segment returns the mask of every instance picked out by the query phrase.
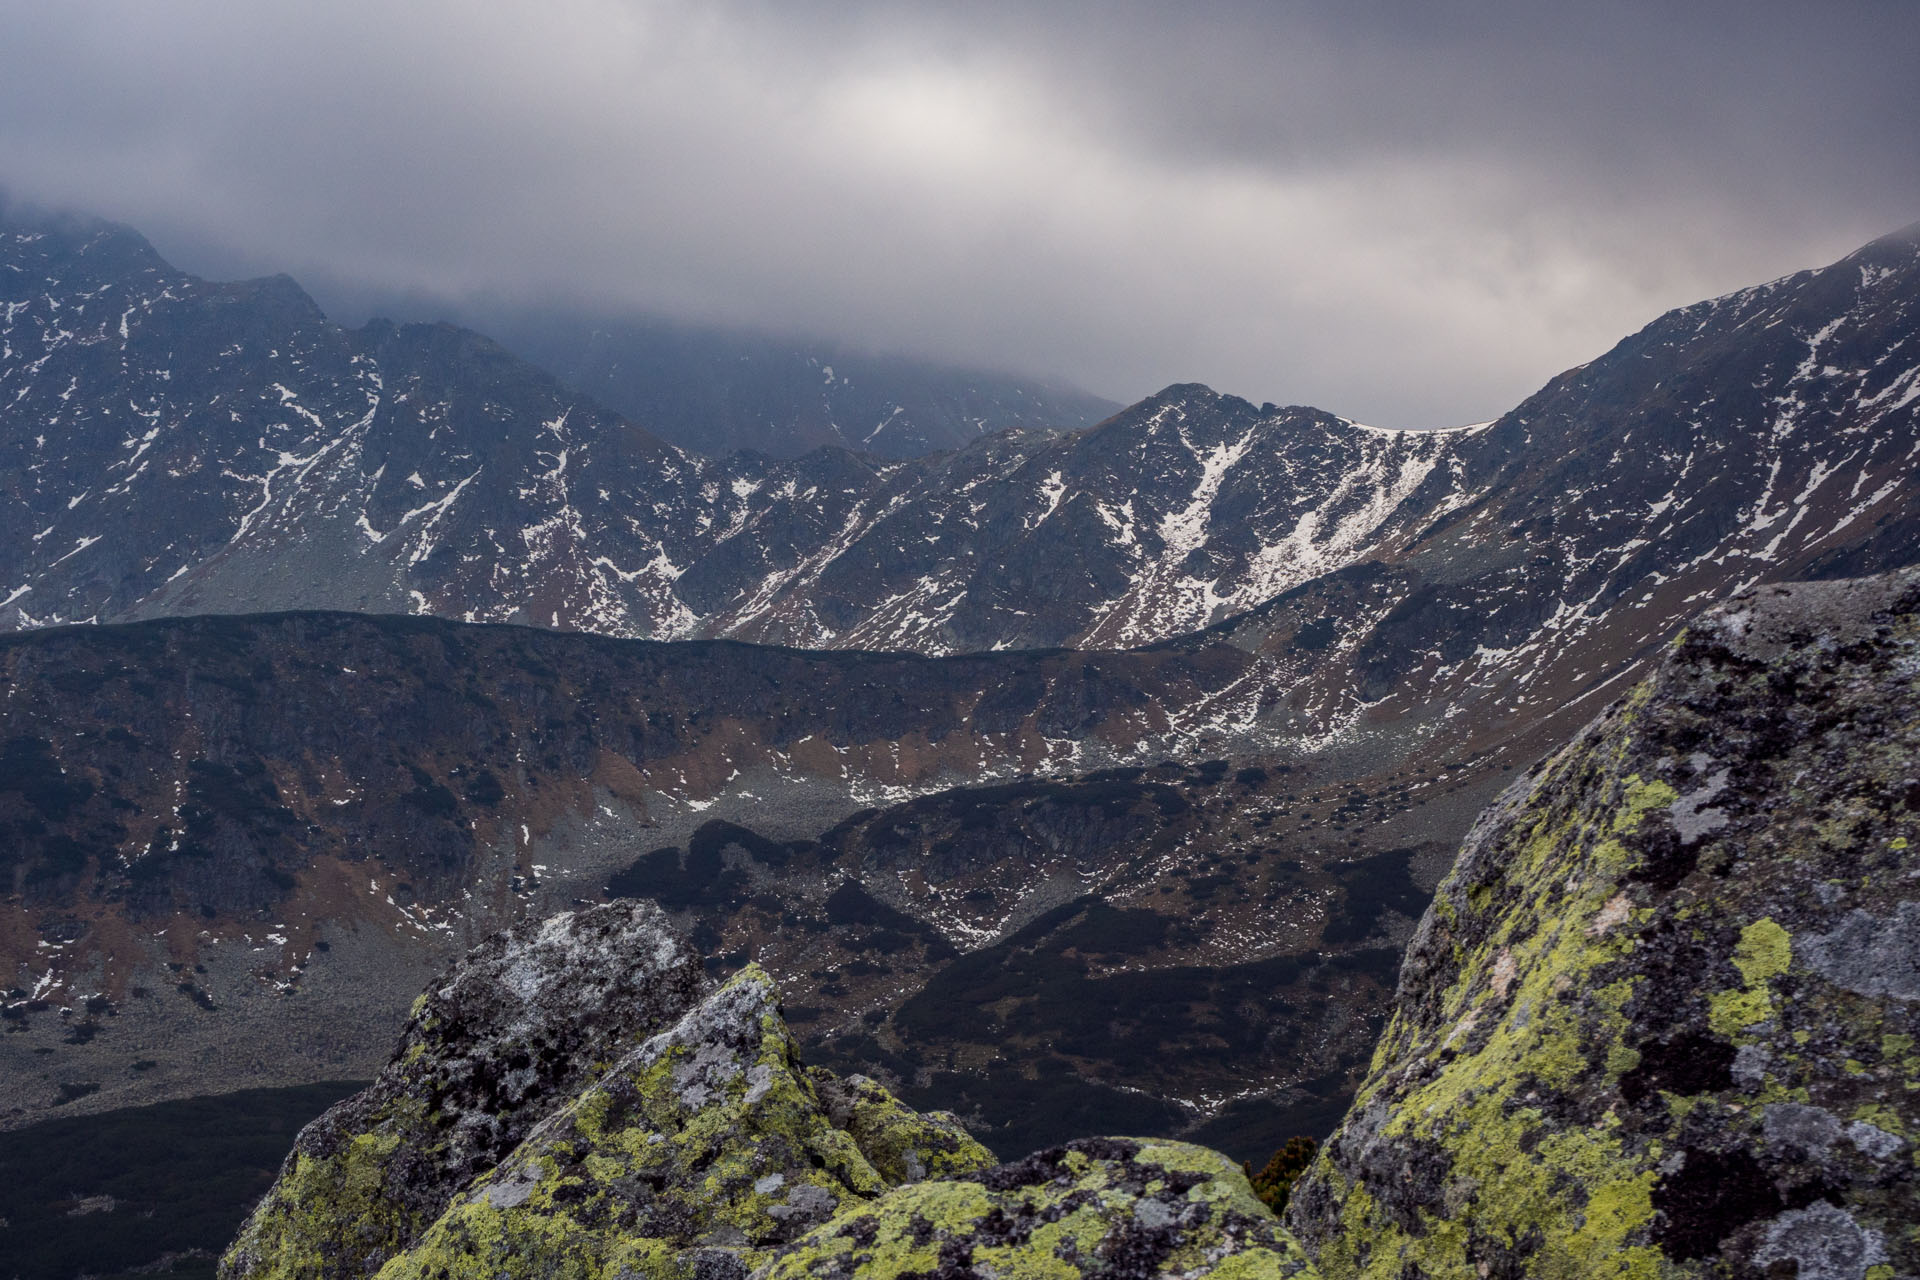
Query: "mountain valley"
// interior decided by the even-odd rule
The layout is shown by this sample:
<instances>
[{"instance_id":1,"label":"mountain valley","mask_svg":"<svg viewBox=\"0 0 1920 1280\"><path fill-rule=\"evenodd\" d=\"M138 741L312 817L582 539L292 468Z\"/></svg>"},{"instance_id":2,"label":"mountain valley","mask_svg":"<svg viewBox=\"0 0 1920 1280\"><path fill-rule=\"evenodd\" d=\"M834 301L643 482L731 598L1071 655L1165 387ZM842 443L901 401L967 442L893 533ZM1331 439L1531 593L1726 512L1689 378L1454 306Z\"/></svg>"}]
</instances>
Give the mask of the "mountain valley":
<instances>
[{"instance_id":1,"label":"mountain valley","mask_svg":"<svg viewBox=\"0 0 1920 1280\"><path fill-rule=\"evenodd\" d=\"M38 1104L83 1109L176 1095L204 1071L197 1054L248 1026L249 1058L224 1067L237 1084L363 1073L384 1042L372 1008L398 1009L421 974L502 921L614 892L657 899L690 918L719 969L757 958L781 975L802 1030L921 1088L954 1064L1001 1080L982 1120L1004 1126L1041 1084L999 1023L931 1015L937 1004L1041 1000L1016 1020L1046 1038L1063 979L1091 983L1073 1003L1139 1008L1136 972L1160 971L1180 994L1132 1033L1084 1037L1048 1086L1156 1087L1155 1124L1188 1127L1246 1085L1245 1050L1271 1057L1261 1078L1323 1112L1366 1047L1365 1017L1390 995L1392 954L1445 863L1444 831L1461 829L1500 774L1492 757L1445 780L1304 754L1247 765L1259 743L1230 694L1258 659L1219 641L1117 653L1030 652L947 658L775 650L722 642L661 644L414 619L289 614L57 629L0 639L0 667L15 694L1 798L14 885L5 938L23 985L0 1047L17 1079L38 1081ZM1326 1025L1311 1043L1286 1034L1296 1017Z\"/></svg>"},{"instance_id":2,"label":"mountain valley","mask_svg":"<svg viewBox=\"0 0 1920 1280\"><path fill-rule=\"evenodd\" d=\"M1670 313L1493 421L1443 432L1392 431L1178 384L1089 428L994 433L939 454L697 455L573 391L479 334L445 325L337 327L287 278L214 285L174 271L126 228L64 222L0 229L0 548L0 688L0 962L9 972L0 1068L15 1082L0 1129L227 1090L367 1078L384 1062L407 1002L458 954L502 926L603 900L658 902L694 942L710 981L763 966L810 1061L879 1080L912 1107L953 1109L1002 1158L1101 1129L1189 1137L1249 1161L1339 1121L1395 1008L1400 957L1475 817L1510 781L1620 698L1703 608L1760 584L1881 572L1920 560L1920 226L1875 242L1840 262Z\"/></svg>"}]
</instances>

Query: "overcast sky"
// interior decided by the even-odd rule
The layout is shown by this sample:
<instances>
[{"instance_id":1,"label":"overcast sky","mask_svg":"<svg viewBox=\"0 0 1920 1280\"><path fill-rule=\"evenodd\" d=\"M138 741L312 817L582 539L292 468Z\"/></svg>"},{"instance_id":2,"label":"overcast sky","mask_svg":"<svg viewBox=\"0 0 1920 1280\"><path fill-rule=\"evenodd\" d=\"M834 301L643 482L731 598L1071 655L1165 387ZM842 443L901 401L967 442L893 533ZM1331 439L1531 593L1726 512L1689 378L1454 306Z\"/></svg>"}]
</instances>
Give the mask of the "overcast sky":
<instances>
[{"instance_id":1,"label":"overcast sky","mask_svg":"<svg viewBox=\"0 0 1920 1280\"><path fill-rule=\"evenodd\" d=\"M0 0L0 184L23 199L132 222L181 267L217 277L289 271L349 323L398 298L576 303L827 335L859 344L1060 375L1121 401L1188 379L1260 400L1312 403L1380 425L1437 426L1489 417L1667 308L1829 260L1920 217L1920 3L1876 3L1244 3L652 3L645 0L206 2Z\"/></svg>"}]
</instances>

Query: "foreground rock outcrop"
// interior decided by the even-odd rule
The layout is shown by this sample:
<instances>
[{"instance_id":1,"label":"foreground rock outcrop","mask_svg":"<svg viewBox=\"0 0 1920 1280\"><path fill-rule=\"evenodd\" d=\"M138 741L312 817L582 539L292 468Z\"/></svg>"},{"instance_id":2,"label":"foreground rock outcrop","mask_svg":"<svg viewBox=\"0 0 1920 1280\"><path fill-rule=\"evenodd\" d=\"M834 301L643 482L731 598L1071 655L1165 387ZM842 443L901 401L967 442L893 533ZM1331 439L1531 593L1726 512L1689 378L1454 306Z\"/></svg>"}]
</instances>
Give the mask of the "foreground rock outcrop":
<instances>
[{"instance_id":1,"label":"foreground rock outcrop","mask_svg":"<svg viewBox=\"0 0 1920 1280\"><path fill-rule=\"evenodd\" d=\"M221 1267L225 1280L294 1275L335 1280L372 1274L437 1219L457 1192L509 1154L536 1125L642 1039L673 1023L695 1005L702 987L700 959L652 903L625 901L516 927L482 942L446 979L420 996L390 1064L367 1090L338 1104L302 1131L275 1185L251 1216Z\"/></svg>"},{"instance_id":2,"label":"foreground rock outcrop","mask_svg":"<svg viewBox=\"0 0 1920 1280\"><path fill-rule=\"evenodd\" d=\"M843 1082L805 1070L779 1012L773 983L751 965L667 1031L650 1039L533 1132L508 1158L465 1190L413 1248L380 1273L391 1280L555 1276L740 1276L844 1206L869 1201L906 1179L972 1172L991 1166L994 1158L948 1115L919 1116L864 1079Z\"/></svg>"},{"instance_id":3,"label":"foreground rock outcrop","mask_svg":"<svg viewBox=\"0 0 1920 1280\"><path fill-rule=\"evenodd\" d=\"M1353 1109L1293 1198L1288 1219L1329 1277L1794 1276L1804 1280L1887 1280L1920 1272L1920 848L1920 593L1920 572L1879 579L1748 591L1686 631L1650 679L1496 804L1475 827L1409 951L1394 1016Z\"/></svg>"},{"instance_id":4,"label":"foreground rock outcrop","mask_svg":"<svg viewBox=\"0 0 1920 1280\"><path fill-rule=\"evenodd\" d=\"M222 1265L224 1280L495 1280L555 1276L594 1280L727 1280L793 1276L1290 1276L1311 1270L1303 1254L1225 1156L1185 1144L1095 1138L1002 1165L948 1113L916 1114L871 1080L805 1067L781 1014L773 980L752 964L701 1000L697 964L655 907L623 902L523 927L487 943L421 1001L393 1062L375 1085L312 1124Z\"/></svg>"}]
</instances>

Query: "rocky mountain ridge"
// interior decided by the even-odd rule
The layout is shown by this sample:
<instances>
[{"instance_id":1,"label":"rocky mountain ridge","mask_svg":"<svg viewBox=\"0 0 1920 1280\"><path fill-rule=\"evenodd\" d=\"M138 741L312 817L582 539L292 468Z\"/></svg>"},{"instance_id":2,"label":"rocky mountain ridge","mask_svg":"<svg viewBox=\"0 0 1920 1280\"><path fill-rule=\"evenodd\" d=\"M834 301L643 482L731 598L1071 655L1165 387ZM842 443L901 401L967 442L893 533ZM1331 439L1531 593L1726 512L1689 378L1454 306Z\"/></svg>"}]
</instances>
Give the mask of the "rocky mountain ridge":
<instances>
[{"instance_id":1,"label":"rocky mountain ridge","mask_svg":"<svg viewBox=\"0 0 1920 1280\"><path fill-rule=\"evenodd\" d=\"M1290 697L1322 722L1348 717L1443 717L1487 745L1585 698L1587 711L1699 609L1753 583L1871 573L1911 563L1920 553L1914 514L1914 461L1919 456L1920 226L1876 242L1844 261L1670 313L1597 360L1565 374L1463 446L1457 474L1430 479L1394 514L1363 560L1315 577L1226 627L1236 640L1292 666Z\"/></svg>"},{"instance_id":2,"label":"rocky mountain ridge","mask_svg":"<svg viewBox=\"0 0 1920 1280\"><path fill-rule=\"evenodd\" d=\"M941 653L1062 643L1101 624L1102 646L1162 638L1223 615L1223 604L1175 587L1180 562L1200 549L1228 466L1265 437L1263 452L1294 454L1255 491L1248 476L1233 499L1293 528L1311 510L1327 528L1292 551L1269 552L1233 598L1244 606L1301 577L1300 555L1330 542L1341 556L1380 507L1373 483L1407 486L1431 464L1432 442L1354 428L1315 410L1262 411L1198 388L1179 388L1097 438L994 437L960 453L900 464L829 448L783 464L755 454L699 459L592 404L478 335L443 325L336 327L286 278L216 286L175 272L130 230L86 224L0 233L0 455L11 479L11 523L0 527L17 579L0 590L0 609L12 627L178 614L317 607L402 612L669 639L724 635L764 642Z\"/></svg>"}]
</instances>

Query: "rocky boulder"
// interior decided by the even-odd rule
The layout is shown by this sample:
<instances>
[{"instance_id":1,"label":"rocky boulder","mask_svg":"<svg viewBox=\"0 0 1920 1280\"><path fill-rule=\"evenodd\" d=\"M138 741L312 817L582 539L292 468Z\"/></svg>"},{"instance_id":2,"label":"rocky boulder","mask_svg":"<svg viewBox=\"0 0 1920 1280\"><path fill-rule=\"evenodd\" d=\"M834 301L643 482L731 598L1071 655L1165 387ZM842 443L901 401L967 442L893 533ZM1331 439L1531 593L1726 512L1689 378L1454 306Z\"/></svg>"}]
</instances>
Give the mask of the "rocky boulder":
<instances>
[{"instance_id":1,"label":"rocky boulder","mask_svg":"<svg viewBox=\"0 0 1920 1280\"><path fill-rule=\"evenodd\" d=\"M1797 1275L1802 1280L1881 1280L1920 1271L1920 778L1920 571L1885 578L1749 590L1685 631L1647 681L1506 795L1476 825L1407 954L1395 1014L1352 1110L1292 1199L1288 1219L1329 1277Z\"/></svg>"},{"instance_id":2,"label":"rocky boulder","mask_svg":"<svg viewBox=\"0 0 1920 1280\"><path fill-rule=\"evenodd\" d=\"M702 983L700 961L659 908L649 902L624 901L515 927L485 941L417 1001L391 1062L369 1088L332 1108L302 1131L267 1197L257 1207L221 1265L222 1280L299 1276L319 1280L344 1280L373 1274L438 1218L456 1193L511 1153L534 1127L641 1042L683 1016L698 1000Z\"/></svg>"},{"instance_id":3,"label":"rocky boulder","mask_svg":"<svg viewBox=\"0 0 1920 1280\"><path fill-rule=\"evenodd\" d=\"M385 1280L562 1276L742 1278L784 1246L848 1205L865 1204L908 1179L976 1173L994 1160L950 1115L913 1113L863 1077L844 1081L805 1069L780 1012L773 982L751 964L669 1030L650 1039L533 1131L507 1159L461 1194L416 1245L381 1272Z\"/></svg>"}]
</instances>

